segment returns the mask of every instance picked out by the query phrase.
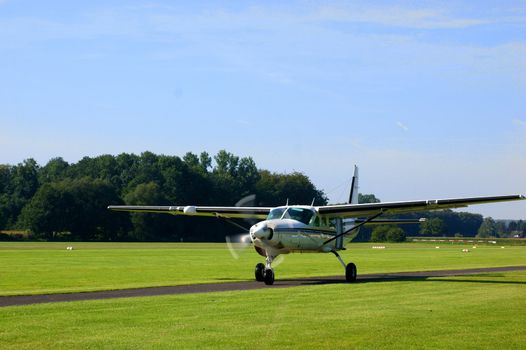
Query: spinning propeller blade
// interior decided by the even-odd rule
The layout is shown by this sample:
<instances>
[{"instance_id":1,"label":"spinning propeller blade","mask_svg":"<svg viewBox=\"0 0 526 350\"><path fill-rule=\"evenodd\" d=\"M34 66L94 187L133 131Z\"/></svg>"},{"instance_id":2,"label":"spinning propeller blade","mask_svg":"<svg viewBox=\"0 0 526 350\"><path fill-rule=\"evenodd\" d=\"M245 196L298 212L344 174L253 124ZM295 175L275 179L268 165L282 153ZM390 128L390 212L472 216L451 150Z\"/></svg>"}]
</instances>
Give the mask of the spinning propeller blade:
<instances>
[{"instance_id":1,"label":"spinning propeller blade","mask_svg":"<svg viewBox=\"0 0 526 350\"><path fill-rule=\"evenodd\" d=\"M229 236L225 236L226 243L232 257L237 260L242 252L248 247L252 244L248 231L249 229L231 220L224 218L227 222L240 228L244 229L247 233ZM237 207L250 207L255 206L256 202L256 195L252 194L244 197L239 200L235 205ZM244 219L245 222L252 224L255 222L251 219Z\"/></svg>"},{"instance_id":2,"label":"spinning propeller blade","mask_svg":"<svg viewBox=\"0 0 526 350\"><path fill-rule=\"evenodd\" d=\"M235 260L239 259L240 254L248 247L252 244L249 234L239 234L241 235L230 236L226 236L226 243L230 253Z\"/></svg>"}]
</instances>

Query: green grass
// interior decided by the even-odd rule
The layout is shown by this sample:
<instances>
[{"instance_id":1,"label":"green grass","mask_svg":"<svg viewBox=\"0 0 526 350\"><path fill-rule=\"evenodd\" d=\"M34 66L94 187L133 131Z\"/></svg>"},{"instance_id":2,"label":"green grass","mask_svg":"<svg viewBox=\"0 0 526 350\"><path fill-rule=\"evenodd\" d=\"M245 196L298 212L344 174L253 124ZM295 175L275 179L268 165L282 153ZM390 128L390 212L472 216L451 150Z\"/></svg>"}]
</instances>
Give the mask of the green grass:
<instances>
[{"instance_id":1,"label":"green grass","mask_svg":"<svg viewBox=\"0 0 526 350\"><path fill-rule=\"evenodd\" d=\"M246 250L239 260L233 259L224 244L158 243L57 243L1 242L0 247L0 295L36 294L104 290L156 286L235 281L253 279L253 269L256 263L264 260L250 248ZM357 265L359 273L390 272L503 266L526 265L526 247L515 246L502 249L498 246L482 246L465 253L460 251L467 246L445 243L386 244L387 248L382 250L370 249L374 244L362 244L350 244L342 256L346 262L354 261ZM285 261L275 268L277 279L311 276L343 275L343 268L332 254L291 254L286 256ZM74 246L74 251L66 251L66 246ZM435 245L440 245L440 249L435 249Z\"/></svg>"},{"instance_id":2,"label":"green grass","mask_svg":"<svg viewBox=\"0 0 526 350\"><path fill-rule=\"evenodd\" d=\"M282 289L269 287L261 290L249 291L92 301L0 308L0 349L263 349L525 349L526 335L523 330L526 311L526 272L516 272L415 280L386 281L351 284L307 286Z\"/></svg>"}]
</instances>

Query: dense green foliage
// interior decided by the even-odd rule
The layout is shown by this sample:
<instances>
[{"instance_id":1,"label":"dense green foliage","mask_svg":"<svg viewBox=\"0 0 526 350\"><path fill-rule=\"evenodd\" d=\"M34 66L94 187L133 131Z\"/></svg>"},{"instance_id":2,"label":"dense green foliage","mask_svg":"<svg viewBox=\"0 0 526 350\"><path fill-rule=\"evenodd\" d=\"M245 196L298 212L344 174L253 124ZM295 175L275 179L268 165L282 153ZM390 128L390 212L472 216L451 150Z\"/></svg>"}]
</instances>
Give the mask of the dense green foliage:
<instances>
[{"instance_id":1,"label":"dense green foliage","mask_svg":"<svg viewBox=\"0 0 526 350\"><path fill-rule=\"evenodd\" d=\"M505 237L522 236L526 234L526 222L521 220L515 221L495 221L491 218L484 219L482 215L465 212L458 212L450 210L440 210L442 211L411 213L398 216L392 216L393 219L415 219L426 218L426 221L420 224L409 224L399 225L403 230L407 236L445 236L470 237L481 236L481 232L484 237ZM373 228L369 227L365 227L360 230L354 241L388 241L383 232L384 228L380 228L380 231L373 237ZM376 203L381 201L373 194L359 194L359 203ZM490 230L486 229L487 222L493 223ZM484 230L479 231L480 227Z\"/></svg>"},{"instance_id":2,"label":"dense green foliage","mask_svg":"<svg viewBox=\"0 0 526 350\"><path fill-rule=\"evenodd\" d=\"M478 231L477 237L484 238L496 236L497 230L496 224L494 220L490 217L486 218L485 218L480 227Z\"/></svg>"},{"instance_id":3,"label":"dense green foliage","mask_svg":"<svg viewBox=\"0 0 526 350\"><path fill-rule=\"evenodd\" d=\"M213 159L205 151L199 155L188 153L182 157L161 155L145 152L140 155L122 153L116 156L104 155L93 158L85 157L72 165L60 158L51 159L45 166L39 166L32 158L16 166L0 165L0 230L19 229L30 229L34 238L45 239L92 240L177 241L181 240L208 241L222 241L227 234L238 233L236 229L217 219L205 218L178 218L166 215L117 213L108 211L106 207L111 204L150 205L188 204L197 205L233 205L247 195L255 194L256 202L251 205L273 206L282 205L289 199L291 203L308 204L314 199L316 204L322 205L328 202L323 192L317 189L304 174L296 172L289 174L278 174L259 169L250 157L241 158L225 151L220 151Z\"/></svg>"},{"instance_id":4,"label":"dense green foliage","mask_svg":"<svg viewBox=\"0 0 526 350\"><path fill-rule=\"evenodd\" d=\"M404 230L398 227L391 225L381 225L376 227L372 230L371 239L372 242L401 242L405 241L406 237Z\"/></svg>"},{"instance_id":5,"label":"dense green foliage","mask_svg":"<svg viewBox=\"0 0 526 350\"><path fill-rule=\"evenodd\" d=\"M301 173L281 174L259 169L250 157L239 157L225 151L221 151L212 158L206 151L199 154L187 153L182 157L161 155L145 152L140 155L122 153L116 156L104 155L92 158L85 157L76 163L71 164L60 158L51 159L46 165L40 166L36 161L29 159L17 165L0 165L0 230L29 230L36 239L55 240L150 241L223 241L225 235L239 233L237 229L220 220L212 218L184 218L165 215L116 213L105 210L108 204L151 205L234 205L241 199L254 193L256 199L247 205L260 206L279 206L289 202L295 204L310 204L314 198L316 206L328 203L325 194L314 186L306 175ZM408 236L424 235L433 236L491 236L508 237L525 235L526 223L522 221L494 222L490 227L480 214L446 211L407 214L404 218L429 218L423 225L400 225ZM363 227L354 240L367 242L371 237L371 228ZM380 200L373 194L359 194L359 203L374 203ZM10 237L0 232L0 239Z\"/></svg>"}]
</instances>

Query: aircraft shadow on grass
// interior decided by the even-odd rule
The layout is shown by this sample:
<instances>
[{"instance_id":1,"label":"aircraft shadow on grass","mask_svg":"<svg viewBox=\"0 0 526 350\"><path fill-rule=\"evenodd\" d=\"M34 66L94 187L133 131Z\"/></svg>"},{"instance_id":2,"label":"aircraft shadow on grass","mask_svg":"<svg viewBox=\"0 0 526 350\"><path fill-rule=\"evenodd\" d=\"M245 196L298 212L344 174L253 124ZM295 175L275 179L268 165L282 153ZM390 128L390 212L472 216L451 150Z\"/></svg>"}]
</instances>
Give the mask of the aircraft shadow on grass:
<instances>
[{"instance_id":1,"label":"aircraft shadow on grass","mask_svg":"<svg viewBox=\"0 0 526 350\"><path fill-rule=\"evenodd\" d=\"M390 282L399 282L403 281L412 282L454 282L480 284L498 284L521 285L526 285L526 282L498 279L505 276L491 275L492 276L485 275L485 277L491 277L492 279L481 280L465 279L450 279L444 277L457 277L459 276L435 276L431 275L425 276L419 275L421 276L388 276L372 277L358 278L356 282L360 284L367 283ZM323 278L308 278L304 279L292 279L284 280L279 283L280 286L303 285L317 285L340 284L348 284L345 280L341 279ZM477 275L469 275L472 276L484 276L479 274Z\"/></svg>"}]
</instances>

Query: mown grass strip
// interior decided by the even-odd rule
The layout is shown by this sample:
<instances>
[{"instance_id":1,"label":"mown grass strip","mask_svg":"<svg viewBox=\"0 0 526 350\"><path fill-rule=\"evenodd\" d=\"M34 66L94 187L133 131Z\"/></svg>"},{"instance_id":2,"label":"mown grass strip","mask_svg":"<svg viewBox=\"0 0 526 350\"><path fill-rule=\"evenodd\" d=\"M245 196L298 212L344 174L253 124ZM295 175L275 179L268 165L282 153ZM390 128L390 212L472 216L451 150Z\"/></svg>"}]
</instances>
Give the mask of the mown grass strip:
<instances>
[{"instance_id":1,"label":"mown grass strip","mask_svg":"<svg viewBox=\"0 0 526 350\"><path fill-rule=\"evenodd\" d=\"M10 242L0 244L0 295L19 295L76 292L204 283L219 283L233 281L253 280L253 266L264 259L248 248L238 261L233 259L224 244L162 243L52 243ZM342 255L346 262L354 261L357 265L359 273L371 273L473 268L481 267L526 265L526 247L508 247L504 248L484 246L474 249L470 247L470 253L462 253L463 245L445 244L436 249L436 244L389 244L386 249L372 249L373 244L351 244ZM334 275L343 275L343 270L339 262L330 254L289 254L276 269L277 279ZM66 250L66 246L73 246L74 250Z\"/></svg>"},{"instance_id":2,"label":"mown grass strip","mask_svg":"<svg viewBox=\"0 0 526 350\"><path fill-rule=\"evenodd\" d=\"M267 289L254 291L218 293L49 304L20 307L8 307L0 309L0 348L5 349L141 349L145 348L160 349L174 348L187 349L309 349L520 349L526 342L526 336L522 329L526 307L526 272L486 274L477 276L442 277L416 281L384 281L357 284L310 286L287 289Z\"/></svg>"}]
</instances>

